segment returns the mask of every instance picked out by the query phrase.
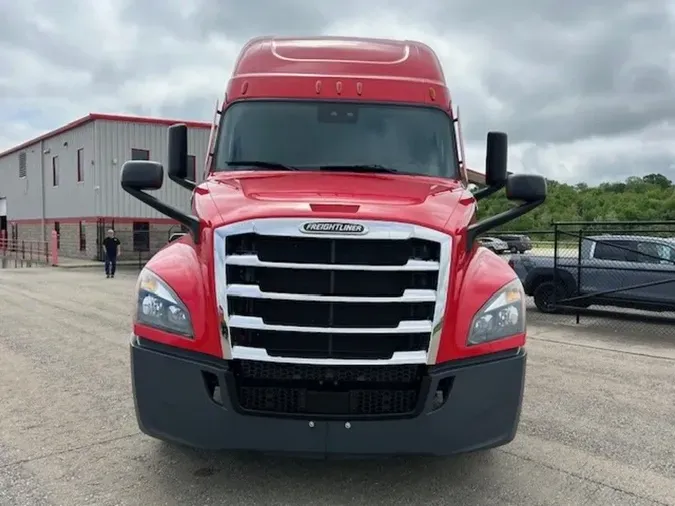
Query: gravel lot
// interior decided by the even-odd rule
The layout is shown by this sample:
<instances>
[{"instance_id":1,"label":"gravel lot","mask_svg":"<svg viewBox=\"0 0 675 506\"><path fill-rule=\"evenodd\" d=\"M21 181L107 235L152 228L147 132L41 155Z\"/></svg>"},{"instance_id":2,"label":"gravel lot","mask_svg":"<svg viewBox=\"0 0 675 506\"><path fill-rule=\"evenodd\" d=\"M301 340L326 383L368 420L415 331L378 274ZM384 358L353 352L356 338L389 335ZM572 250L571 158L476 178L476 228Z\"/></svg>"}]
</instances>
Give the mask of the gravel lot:
<instances>
[{"instance_id":1,"label":"gravel lot","mask_svg":"<svg viewBox=\"0 0 675 506\"><path fill-rule=\"evenodd\" d=\"M672 332L646 332L639 337L562 324L545 324L544 318L532 318L525 406L519 433L513 444L491 451L448 459L392 459L373 461L310 461L260 456L197 452L168 446L139 434L133 412L128 365L129 314L135 273L120 273L118 279L106 280L99 271L30 268L0 270L0 505L235 505L395 505L400 504L555 505L675 505L675 337Z\"/></svg>"}]
</instances>

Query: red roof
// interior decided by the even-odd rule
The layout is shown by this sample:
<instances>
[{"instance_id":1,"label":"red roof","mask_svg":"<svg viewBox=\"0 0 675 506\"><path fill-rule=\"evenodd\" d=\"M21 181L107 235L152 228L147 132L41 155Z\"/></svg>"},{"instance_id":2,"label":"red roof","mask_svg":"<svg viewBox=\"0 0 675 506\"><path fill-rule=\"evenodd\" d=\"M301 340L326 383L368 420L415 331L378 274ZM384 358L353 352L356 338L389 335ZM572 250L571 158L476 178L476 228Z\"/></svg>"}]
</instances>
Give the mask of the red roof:
<instances>
[{"instance_id":1,"label":"red roof","mask_svg":"<svg viewBox=\"0 0 675 506\"><path fill-rule=\"evenodd\" d=\"M91 113L86 116L80 118L56 129L46 133L0 153L1 157L17 152L32 145L86 124L96 120L101 120L119 122L128 122L155 125L169 126L178 123L182 123L191 128L197 128L210 129L212 124L205 122L188 121L136 116L107 114Z\"/></svg>"}]
</instances>

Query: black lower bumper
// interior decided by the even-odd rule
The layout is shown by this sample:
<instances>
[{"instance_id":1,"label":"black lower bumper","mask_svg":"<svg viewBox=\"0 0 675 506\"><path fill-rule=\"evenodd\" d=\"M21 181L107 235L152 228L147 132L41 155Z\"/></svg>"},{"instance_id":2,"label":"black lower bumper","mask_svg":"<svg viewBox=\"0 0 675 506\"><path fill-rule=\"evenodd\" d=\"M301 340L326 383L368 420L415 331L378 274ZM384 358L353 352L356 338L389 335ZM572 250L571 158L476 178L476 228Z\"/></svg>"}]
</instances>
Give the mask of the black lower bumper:
<instances>
[{"instance_id":1,"label":"black lower bumper","mask_svg":"<svg viewBox=\"0 0 675 506\"><path fill-rule=\"evenodd\" d=\"M198 448L262 451L317 455L395 455L399 454L448 455L495 447L509 443L515 436L519 421L525 377L526 351L522 349L477 360L465 361L427 368L425 398L420 400L420 412L412 417L394 419L348 420L334 420L309 416L299 418L260 416L242 413L231 390L227 388L228 363L158 347L134 338L131 344L131 361L132 383L138 424L144 434ZM436 393L440 384L448 383L447 378L452 378L450 390L444 403L438 407ZM222 393L216 401L206 378L217 378Z\"/></svg>"}]
</instances>

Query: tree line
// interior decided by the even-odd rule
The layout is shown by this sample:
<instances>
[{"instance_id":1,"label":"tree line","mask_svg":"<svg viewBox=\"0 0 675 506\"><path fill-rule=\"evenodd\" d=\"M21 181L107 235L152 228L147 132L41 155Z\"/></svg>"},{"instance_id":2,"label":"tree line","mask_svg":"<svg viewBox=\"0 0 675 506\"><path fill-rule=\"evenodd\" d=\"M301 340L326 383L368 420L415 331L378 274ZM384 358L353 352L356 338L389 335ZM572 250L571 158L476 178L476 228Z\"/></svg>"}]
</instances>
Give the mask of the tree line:
<instances>
[{"instance_id":1,"label":"tree line","mask_svg":"<svg viewBox=\"0 0 675 506\"><path fill-rule=\"evenodd\" d=\"M662 174L654 173L642 177L632 176L622 182L602 183L596 186L590 186L584 183L571 185L548 179L548 194L546 202L531 212L499 229L505 231L550 230L552 222L561 221L614 221L675 220L675 184ZM491 216L504 211L514 205L506 200L504 189L496 194L480 202L478 212L479 218Z\"/></svg>"}]
</instances>

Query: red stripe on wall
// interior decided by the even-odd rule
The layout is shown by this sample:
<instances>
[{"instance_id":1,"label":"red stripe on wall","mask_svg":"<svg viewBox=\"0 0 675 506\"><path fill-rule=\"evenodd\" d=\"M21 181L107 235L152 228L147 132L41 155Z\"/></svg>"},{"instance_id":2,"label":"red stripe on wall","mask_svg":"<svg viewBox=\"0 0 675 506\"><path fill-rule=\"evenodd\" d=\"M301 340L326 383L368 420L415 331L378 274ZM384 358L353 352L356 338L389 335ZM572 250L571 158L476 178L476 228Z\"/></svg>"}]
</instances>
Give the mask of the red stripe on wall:
<instances>
[{"instance_id":1,"label":"red stripe on wall","mask_svg":"<svg viewBox=\"0 0 675 506\"><path fill-rule=\"evenodd\" d=\"M135 222L147 222L151 224L179 224L176 221L169 218L154 218L132 217L93 216L83 217L73 217L49 218L44 220L44 224L51 224L58 222L61 224L67 224L71 223L76 224L81 222L92 223L96 223L100 220L104 220L107 224L113 222L116 224L129 224ZM15 224L43 224L42 218L24 219L8 219L8 223Z\"/></svg>"}]
</instances>

